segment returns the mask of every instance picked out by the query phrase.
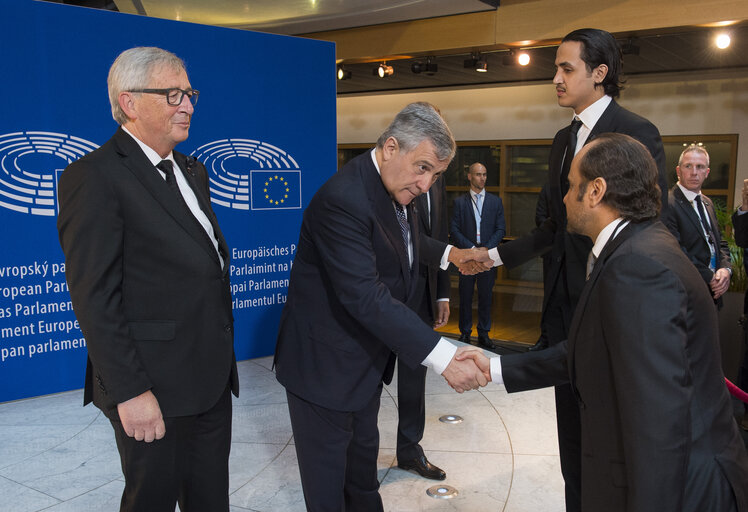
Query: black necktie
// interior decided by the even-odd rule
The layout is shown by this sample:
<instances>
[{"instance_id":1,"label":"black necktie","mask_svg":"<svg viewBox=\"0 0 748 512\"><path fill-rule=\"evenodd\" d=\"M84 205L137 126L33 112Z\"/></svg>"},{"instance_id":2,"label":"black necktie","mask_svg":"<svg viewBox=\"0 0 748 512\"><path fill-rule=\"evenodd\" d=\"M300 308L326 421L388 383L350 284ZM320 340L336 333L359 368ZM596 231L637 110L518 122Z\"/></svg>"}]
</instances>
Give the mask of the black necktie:
<instances>
[{"instance_id":1,"label":"black necktie","mask_svg":"<svg viewBox=\"0 0 748 512\"><path fill-rule=\"evenodd\" d=\"M711 243L711 239L712 231L701 199L701 194L696 195L695 199L697 206L698 211L702 225L706 233L710 243Z\"/></svg>"},{"instance_id":2,"label":"black necktie","mask_svg":"<svg viewBox=\"0 0 748 512\"><path fill-rule=\"evenodd\" d=\"M409 266L410 264L410 259L408 247L409 245L408 241L410 231L407 218L403 207L399 202L395 202L396 213L400 226L401 232L405 247L405 251L408 256Z\"/></svg>"},{"instance_id":3,"label":"black necktie","mask_svg":"<svg viewBox=\"0 0 748 512\"><path fill-rule=\"evenodd\" d=\"M583 122L575 116L570 126L569 137L562 167L561 180L562 195L565 195L568 190L568 176L571 162L575 154L577 143L577 134Z\"/></svg>"},{"instance_id":4,"label":"black necktie","mask_svg":"<svg viewBox=\"0 0 748 512\"><path fill-rule=\"evenodd\" d=\"M180 203L191 213L191 211L184 198L179 188L173 168L173 163L169 160L163 160L155 166L164 173L166 177L165 181L172 191L177 197Z\"/></svg>"}]
</instances>

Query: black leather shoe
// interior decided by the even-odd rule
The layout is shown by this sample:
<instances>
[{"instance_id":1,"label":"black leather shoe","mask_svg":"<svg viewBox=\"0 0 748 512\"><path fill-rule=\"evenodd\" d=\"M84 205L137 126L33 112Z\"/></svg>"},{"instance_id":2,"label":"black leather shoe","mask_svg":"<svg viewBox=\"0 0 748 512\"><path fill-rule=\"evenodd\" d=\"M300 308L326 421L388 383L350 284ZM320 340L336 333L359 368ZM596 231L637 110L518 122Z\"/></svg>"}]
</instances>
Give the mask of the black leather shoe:
<instances>
[{"instance_id":1,"label":"black leather shoe","mask_svg":"<svg viewBox=\"0 0 748 512\"><path fill-rule=\"evenodd\" d=\"M480 346L490 350L495 350L496 346L493 342L488 336L488 335L483 333L479 333L478 340L479 347Z\"/></svg>"},{"instance_id":2,"label":"black leather shoe","mask_svg":"<svg viewBox=\"0 0 748 512\"><path fill-rule=\"evenodd\" d=\"M470 344L471 344L471 338L470 334L462 333L459 338L459 341L463 343Z\"/></svg>"},{"instance_id":3,"label":"black leather shoe","mask_svg":"<svg viewBox=\"0 0 748 512\"><path fill-rule=\"evenodd\" d=\"M544 349L548 347L548 342L546 338L544 337L540 337L536 343L530 347L529 346L528 351L539 351Z\"/></svg>"},{"instance_id":4,"label":"black leather shoe","mask_svg":"<svg viewBox=\"0 0 748 512\"><path fill-rule=\"evenodd\" d=\"M398 467L405 470L413 470L421 476L425 478L436 480L443 480L446 478L446 474L443 470L436 466L435 466L428 461L425 455L422 455L414 459L402 461L398 460Z\"/></svg>"}]
</instances>

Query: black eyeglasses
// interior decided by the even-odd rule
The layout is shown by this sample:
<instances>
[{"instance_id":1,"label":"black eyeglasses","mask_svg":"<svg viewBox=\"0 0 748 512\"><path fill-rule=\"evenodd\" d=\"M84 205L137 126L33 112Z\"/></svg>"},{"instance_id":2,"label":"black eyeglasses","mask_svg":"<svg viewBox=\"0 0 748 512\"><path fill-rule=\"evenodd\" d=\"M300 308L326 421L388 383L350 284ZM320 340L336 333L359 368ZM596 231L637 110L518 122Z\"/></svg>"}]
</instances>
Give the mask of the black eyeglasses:
<instances>
[{"instance_id":1,"label":"black eyeglasses","mask_svg":"<svg viewBox=\"0 0 748 512\"><path fill-rule=\"evenodd\" d=\"M192 89L184 90L177 88L157 89L149 88L132 90L127 92L138 93L147 93L165 95L168 104L172 106L179 106L183 100L184 95L187 95L193 106L196 105L200 91Z\"/></svg>"}]
</instances>

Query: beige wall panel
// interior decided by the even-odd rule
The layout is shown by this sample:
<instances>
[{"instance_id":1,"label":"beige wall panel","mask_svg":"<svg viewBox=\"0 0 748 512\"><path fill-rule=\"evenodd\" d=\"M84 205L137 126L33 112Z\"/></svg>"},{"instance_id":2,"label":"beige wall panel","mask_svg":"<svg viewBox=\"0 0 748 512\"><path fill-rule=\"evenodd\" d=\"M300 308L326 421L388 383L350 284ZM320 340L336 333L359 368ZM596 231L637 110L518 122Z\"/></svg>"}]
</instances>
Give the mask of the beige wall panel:
<instances>
[{"instance_id":1,"label":"beige wall panel","mask_svg":"<svg viewBox=\"0 0 748 512\"><path fill-rule=\"evenodd\" d=\"M480 140L552 138L557 130L570 121L571 110L558 107L552 86L548 84L441 91L413 92L339 97L337 101L338 143L373 143L398 110L411 101L429 101L439 106L458 140ZM735 133L739 135L737 163L737 184L748 178L748 71L710 73L708 78L702 74L683 74L657 77L631 78L620 100L621 104L655 123L663 135ZM740 187L736 187L736 202L739 197Z\"/></svg>"}]
</instances>

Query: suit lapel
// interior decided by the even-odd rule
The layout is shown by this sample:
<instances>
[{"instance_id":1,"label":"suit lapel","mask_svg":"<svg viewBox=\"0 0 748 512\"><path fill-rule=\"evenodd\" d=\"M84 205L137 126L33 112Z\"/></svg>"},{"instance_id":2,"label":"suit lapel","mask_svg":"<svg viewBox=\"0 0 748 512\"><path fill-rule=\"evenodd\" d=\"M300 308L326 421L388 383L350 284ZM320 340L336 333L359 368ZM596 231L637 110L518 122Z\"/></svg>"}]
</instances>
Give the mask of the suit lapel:
<instances>
[{"instance_id":1,"label":"suit lapel","mask_svg":"<svg viewBox=\"0 0 748 512\"><path fill-rule=\"evenodd\" d=\"M621 108L614 99L612 100L599 119L591 131L584 145L588 143L598 135L602 133L613 131L613 121Z\"/></svg>"},{"instance_id":2,"label":"suit lapel","mask_svg":"<svg viewBox=\"0 0 748 512\"><path fill-rule=\"evenodd\" d=\"M189 212L175 195L132 137L131 137L120 128L115 134L114 139L119 153L125 166L142 184L171 217L202 247L210 257L219 262L216 252L205 231L193 215Z\"/></svg>"},{"instance_id":3,"label":"suit lapel","mask_svg":"<svg viewBox=\"0 0 748 512\"><path fill-rule=\"evenodd\" d=\"M644 223L638 224L630 223L618 233L616 237L608 241L597 260L588 280L583 289L579 300L575 309L575 313L572 320L569 332L568 347L568 363L570 382L574 385L576 375L575 370L575 353L579 326L582 320L592 291L596 285L596 282L611 255L617 250L620 245L641 229L652 223Z\"/></svg>"},{"instance_id":4,"label":"suit lapel","mask_svg":"<svg viewBox=\"0 0 748 512\"><path fill-rule=\"evenodd\" d=\"M367 154L361 170L365 188L369 197L376 219L382 227L387 237L397 253L401 263L401 271L406 282L406 288L409 289L411 277L408 255L405 247L399 222L397 218L393 201L383 184L380 176L369 155ZM414 251L417 244L413 231L413 215L409 215L409 220L411 227L411 237L413 241ZM414 267L416 261L414 257Z\"/></svg>"},{"instance_id":5,"label":"suit lapel","mask_svg":"<svg viewBox=\"0 0 748 512\"><path fill-rule=\"evenodd\" d=\"M675 206L681 209L685 215L692 223L694 228L701 236L703 239L703 228L700 220L696 212L689 201L686 198L679 186L675 185L672 190L675 200ZM706 202L702 203L706 206Z\"/></svg>"}]
</instances>

